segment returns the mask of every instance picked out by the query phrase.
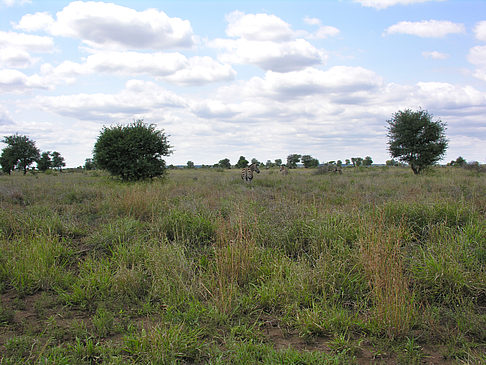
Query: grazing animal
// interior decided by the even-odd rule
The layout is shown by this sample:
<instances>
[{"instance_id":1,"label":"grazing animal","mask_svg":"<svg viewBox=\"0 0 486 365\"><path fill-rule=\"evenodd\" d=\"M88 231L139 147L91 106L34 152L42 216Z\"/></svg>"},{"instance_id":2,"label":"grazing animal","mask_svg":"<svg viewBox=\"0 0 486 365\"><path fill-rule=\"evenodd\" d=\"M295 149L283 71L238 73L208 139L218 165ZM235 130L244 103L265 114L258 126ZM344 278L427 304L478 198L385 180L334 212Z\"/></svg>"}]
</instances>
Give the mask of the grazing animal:
<instances>
[{"instance_id":1,"label":"grazing animal","mask_svg":"<svg viewBox=\"0 0 486 365\"><path fill-rule=\"evenodd\" d=\"M254 171L258 173L260 173L260 171L256 163L254 163L249 166L245 168L243 168L241 173L241 177L244 181L251 182L253 178L253 173Z\"/></svg>"},{"instance_id":2,"label":"grazing animal","mask_svg":"<svg viewBox=\"0 0 486 365\"><path fill-rule=\"evenodd\" d=\"M283 175L288 175L289 172L287 166L283 165L281 165L280 168L280 173Z\"/></svg>"}]
</instances>

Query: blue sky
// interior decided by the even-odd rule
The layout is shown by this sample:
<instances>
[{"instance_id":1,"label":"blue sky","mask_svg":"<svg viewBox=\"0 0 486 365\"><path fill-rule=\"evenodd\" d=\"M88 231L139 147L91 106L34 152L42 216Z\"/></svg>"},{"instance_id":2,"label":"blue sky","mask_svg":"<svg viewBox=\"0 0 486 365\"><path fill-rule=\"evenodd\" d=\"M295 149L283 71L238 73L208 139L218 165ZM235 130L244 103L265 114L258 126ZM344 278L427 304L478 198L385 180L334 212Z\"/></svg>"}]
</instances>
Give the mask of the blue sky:
<instances>
[{"instance_id":1,"label":"blue sky","mask_svg":"<svg viewBox=\"0 0 486 365\"><path fill-rule=\"evenodd\" d=\"M129 122L141 118L165 130L174 149L167 163L184 164L190 160L198 164L213 164L226 157L235 163L240 155L262 161L281 159L292 153L309 154L322 161L371 156L377 164L390 158L387 151L386 122L397 110L423 108L448 124L449 148L443 162L462 156L469 161L486 161L486 1L433 0L245 1L123 1L108 2L0 0L0 136L18 133L28 135L42 151L57 150L65 157L68 166L80 166L92 155L93 146L103 126Z\"/></svg>"}]
</instances>

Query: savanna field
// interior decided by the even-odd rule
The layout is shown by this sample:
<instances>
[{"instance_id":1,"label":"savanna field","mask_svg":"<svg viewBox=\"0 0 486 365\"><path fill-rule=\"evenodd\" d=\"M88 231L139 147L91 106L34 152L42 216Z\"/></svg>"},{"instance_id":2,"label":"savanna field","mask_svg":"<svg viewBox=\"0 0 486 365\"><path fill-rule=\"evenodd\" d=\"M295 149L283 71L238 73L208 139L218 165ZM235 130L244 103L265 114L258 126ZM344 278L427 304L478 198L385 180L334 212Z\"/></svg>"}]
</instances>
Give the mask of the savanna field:
<instances>
[{"instance_id":1,"label":"savanna field","mask_svg":"<svg viewBox=\"0 0 486 365\"><path fill-rule=\"evenodd\" d=\"M327 173L318 174L316 169L298 169L283 177L276 169L263 170L250 184L242 182L239 170L195 169L171 170L166 178L142 183L123 183L99 172L45 173L25 175L0 176L0 364L256 364L421 364L486 364L486 173L451 167L434 169L417 177L408 168L345 168L343 174Z\"/></svg>"}]
</instances>

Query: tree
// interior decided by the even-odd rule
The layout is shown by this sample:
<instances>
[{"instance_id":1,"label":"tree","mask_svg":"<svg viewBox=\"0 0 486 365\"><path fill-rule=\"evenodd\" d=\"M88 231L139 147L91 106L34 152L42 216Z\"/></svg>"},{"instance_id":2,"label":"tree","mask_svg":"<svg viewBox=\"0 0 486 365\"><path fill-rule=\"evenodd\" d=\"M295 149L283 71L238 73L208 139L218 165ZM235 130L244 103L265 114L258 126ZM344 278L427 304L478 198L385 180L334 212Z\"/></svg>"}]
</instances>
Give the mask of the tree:
<instances>
[{"instance_id":1,"label":"tree","mask_svg":"<svg viewBox=\"0 0 486 365\"><path fill-rule=\"evenodd\" d=\"M231 164L229 159L227 158L220 160L218 164L219 164L219 167L226 169L231 169Z\"/></svg>"},{"instance_id":2,"label":"tree","mask_svg":"<svg viewBox=\"0 0 486 365\"><path fill-rule=\"evenodd\" d=\"M345 163L346 165L350 165L351 163L349 159L345 159Z\"/></svg>"},{"instance_id":3,"label":"tree","mask_svg":"<svg viewBox=\"0 0 486 365\"><path fill-rule=\"evenodd\" d=\"M93 159L89 158L88 157L85 161L84 169L88 171L90 170L94 170L96 167L94 162Z\"/></svg>"},{"instance_id":4,"label":"tree","mask_svg":"<svg viewBox=\"0 0 486 365\"><path fill-rule=\"evenodd\" d=\"M195 168L194 162L190 161L187 162L187 167L188 169L192 169Z\"/></svg>"},{"instance_id":5,"label":"tree","mask_svg":"<svg viewBox=\"0 0 486 365\"><path fill-rule=\"evenodd\" d=\"M165 173L166 167L165 161L161 157L171 155L171 147L168 142L167 137L162 130L156 130L155 125L143 123L143 120L138 120L126 125L117 125L110 127L104 127L100 134L94 147L94 160L97 167L105 169L115 176L119 177L125 181L132 181L139 180L161 176Z\"/></svg>"},{"instance_id":6,"label":"tree","mask_svg":"<svg viewBox=\"0 0 486 365\"><path fill-rule=\"evenodd\" d=\"M398 166L399 164L396 160L392 159L391 160L387 160L386 162L386 166Z\"/></svg>"},{"instance_id":7,"label":"tree","mask_svg":"<svg viewBox=\"0 0 486 365\"><path fill-rule=\"evenodd\" d=\"M244 156L240 156L238 161L235 166L237 168L244 168L248 166L249 164L249 163Z\"/></svg>"},{"instance_id":8,"label":"tree","mask_svg":"<svg viewBox=\"0 0 486 365\"><path fill-rule=\"evenodd\" d=\"M292 154L287 157L287 166L290 170L291 169L297 168L297 164L300 160L301 159L301 155L297 154Z\"/></svg>"},{"instance_id":9,"label":"tree","mask_svg":"<svg viewBox=\"0 0 486 365\"><path fill-rule=\"evenodd\" d=\"M361 166L362 162L363 162L363 158L359 157L353 157L352 159L351 157L351 161L353 165L353 166L357 167Z\"/></svg>"},{"instance_id":10,"label":"tree","mask_svg":"<svg viewBox=\"0 0 486 365\"><path fill-rule=\"evenodd\" d=\"M301 162L302 162L305 168L317 167L319 165L319 161L311 156L309 155L303 155L301 158Z\"/></svg>"},{"instance_id":11,"label":"tree","mask_svg":"<svg viewBox=\"0 0 486 365\"><path fill-rule=\"evenodd\" d=\"M59 169L60 173L62 171L62 167L63 167L66 165L64 161L64 159L60 154L59 152L55 151L51 153L52 159L52 167Z\"/></svg>"},{"instance_id":12,"label":"tree","mask_svg":"<svg viewBox=\"0 0 486 365\"><path fill-rule=\"evenodd\" d=\"M455 160L453 165L455 166L464 167L467 165L467 161L461 156L460 156Z\"/></svg>"},{"instance_id":13,"label":"tree","mask_svg":"<svg viewBox=\"0 0 486 365\"><path fill-rule=\"evenodd\" d=\"M36 148L35 143L26 136L16 134L11 136L5 136L2 142L8 144L3 150L0 159L3 171L9 173L16 168L22 169L25 175L29 166L34 162L38 160L40 156L40 151Z\"/></svg>"},{"instance_id":14,"label":"tree","mask_svg":"<svg viewBox=\"0 0 486 365\"><path fill-rule=\"evenodd\" d=\"M0 164L4 173L6 173L10 175L13 170L15 169L16 161L15 157L11 148L5 148L2 153L0 157Z\"/></svg>"},{"instance_id":15,"label":"tree","mask_svg":"<svg viewBox=\"0 0 486 365\"><path fill-rule=\"evenodd\" d=\"M274 167L275 165L271 160L267 160L266 164L265 165L266 168L268 169Z\"/></svg>"},{"instance_id":16,"label":"tree","mask_svg":"<svg viewBox=\"0 0 486 365\"><path fill-rule=\"evenodd\" d=\"M44 172L51 168L52 167L52 163L50 153L50 151L45 151L47 152L42 152L42 153L38 161L37 162L37 166L38 170Z\"/></svg>"},{"instance_id":17,"label":"tree","mask_svg":"<svg viewBox=\"0 0 486 365\"><path fill-rule=\"evenodd\" d=\"M337 165L338 167L342 167L342 161L341 160L337 160Z\"/></svg>"},{"instance_id":18,"label":"tree","mask_svg":"<svg viewBox=\"0 0 486 365\"><path fill-rule=\"evenodd\" d=\"M438 162L444 155L448 145L445 135L446 124L440 120L432 121L433 116L424 110L413 111L408 109L393 114L392 119L388 120L388 148L391 156L409 164L414 174L418 174L428 167Z\"/></svg>"},{"instance_id":19,"label":"tree","mask_svg":"<svg viewBox=\"0 0 486 365\"><path fill-rule=\"evenodd\" d=\"M282 160L280 159L276 159L275 162L276 167L277 166L281 166L282 164Z\"/></svg>"},{"instance_id":20,"label":"tree","mask_svg":"<svg viewBox=\"0 0 486 365\"><path fill-rule=\"evenodd\" d=\"M362 162L363 166L371 166L373 162L372 158L370 156L366 156L364 160Z\"/></svg>"}]
</instances>

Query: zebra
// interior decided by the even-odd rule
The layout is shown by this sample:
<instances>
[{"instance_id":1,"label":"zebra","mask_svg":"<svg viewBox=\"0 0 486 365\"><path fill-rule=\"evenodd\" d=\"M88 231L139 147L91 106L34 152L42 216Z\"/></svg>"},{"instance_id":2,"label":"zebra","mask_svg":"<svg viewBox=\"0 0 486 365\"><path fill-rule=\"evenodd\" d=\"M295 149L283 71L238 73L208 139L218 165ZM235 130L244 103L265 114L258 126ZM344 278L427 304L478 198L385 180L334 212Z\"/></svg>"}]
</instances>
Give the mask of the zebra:
<instances>
[{"instance_id":1,"label":"zebra","mask_svg":"<svg viewBox=\"0 0 486 365\"><path fill-rule=\"evenodd\" d=\"M255 163L254 163L249 166L245 168L243 168L241 173L241 177L244 181L251 182L253 178L253 172L255 171L258 173L260 173L260 171L257 164Z\"/></svg>"},{"instance_id":2,"label":"zebra","mask_svg":"<svg viewBox=\"0 0 486 365\"><path fill-rule=\"evenodd\" d=\"M280 173L283 175L287 175L289 173L288 169L285 165L281 165L280 168Z\"/></svg>"}]
</instances>

